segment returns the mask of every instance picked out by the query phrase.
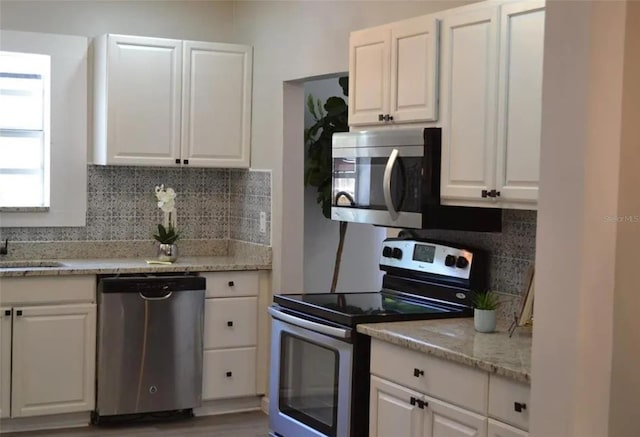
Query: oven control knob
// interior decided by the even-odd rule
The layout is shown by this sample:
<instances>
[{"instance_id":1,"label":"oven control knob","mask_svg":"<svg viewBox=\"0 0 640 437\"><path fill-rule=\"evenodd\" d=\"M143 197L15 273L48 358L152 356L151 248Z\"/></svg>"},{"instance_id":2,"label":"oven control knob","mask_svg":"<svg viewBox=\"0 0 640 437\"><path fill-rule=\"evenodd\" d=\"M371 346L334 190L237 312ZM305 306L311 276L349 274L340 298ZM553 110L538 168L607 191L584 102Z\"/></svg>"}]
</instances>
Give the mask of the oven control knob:
<instances>
[{"instance_id":1,"label":"oven control knob","mask_svg":"<svg viewBox=\"0 0 640 437\"><path fill-rule=\"evenodd\" d=\"M391 247L387 246L386 245L383 249L382 253L383 257L387 257L387 258L392 256L392 252L393 252Z\"/></svg>"},{"instance_id":2,"label":"oven control knob","mask_svg":"<svg viewBox=\"0 0 640 437\"><path fill-rule=\"evenodd\" d=\"M392 257L398 259L399 261L402 257L402 250L399 248L394 248L392 252Z\"/></svg>"},{"instance_id":3,"label":"oven control knob","mask_svg":"<svg viewBox=\"0 0 640 437\"><path fill-rule=\"evenodd\" d=\"M445 266L452 267L455 265L456 261L456 256L452 255L447 255L445 258Z\"/></svg>"},{"instance_id":4,"label":"oven control knob","mask_svg":"<svg viewBox=\"0 0 640 437\"><path fill-rule=\"evenodd\" d=\"M456 267L461 268L466 268L469 264L468 260L464 257L463 256L459 256L456 261Z\"/></svg>"}]
</instances>

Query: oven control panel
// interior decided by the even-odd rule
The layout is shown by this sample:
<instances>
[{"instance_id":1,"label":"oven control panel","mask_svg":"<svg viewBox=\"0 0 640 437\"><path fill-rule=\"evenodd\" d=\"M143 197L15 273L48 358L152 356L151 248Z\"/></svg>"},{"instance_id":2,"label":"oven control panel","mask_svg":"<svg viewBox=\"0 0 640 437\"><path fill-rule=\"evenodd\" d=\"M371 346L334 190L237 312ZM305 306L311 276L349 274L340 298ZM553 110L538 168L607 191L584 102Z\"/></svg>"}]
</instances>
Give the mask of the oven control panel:
<instances>
[{"instance_id":1,"label":"oven control panel","mask_svg":"<svg viewBox=\"0 0 640 437\"><path fill-rule=\"evenodd\" d=\"M385 240L383 244L380 265L418 271L464 279L469 279L473 260L473 253L469 251L438 244L409 240Z\"/></svg>"}]
</instances>

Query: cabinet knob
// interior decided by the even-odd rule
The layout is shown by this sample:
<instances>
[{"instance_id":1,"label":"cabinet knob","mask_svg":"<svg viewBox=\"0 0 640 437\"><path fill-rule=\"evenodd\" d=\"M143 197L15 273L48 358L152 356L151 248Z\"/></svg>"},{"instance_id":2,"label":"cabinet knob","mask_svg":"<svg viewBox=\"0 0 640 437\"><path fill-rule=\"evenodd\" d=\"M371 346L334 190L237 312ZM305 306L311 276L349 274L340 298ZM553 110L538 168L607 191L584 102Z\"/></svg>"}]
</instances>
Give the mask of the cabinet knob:
<instances>
[{"instance_id":1,"label":"cabinet knob","mask_svg":"<svg viewBox=\"0 0 640 437\"><path fill-rule=\"evenodd\" d=\"M486 197L493 198L500 197L501 194L500 191L497 191L494 189L489 191L485 190L482 190L481 193L481 197L484 198L488 198Z\"/></svg>"},{"instance_id":2,"label":"cabinet knob","mask_svg":"<svg viewBox=\"0 0 640 437\"><path fill-rule=\"evenodd\" d=\"M5 310L4 315L6 316L10 316L11 314L11 310Z\"/></svg>"},{"instance_id":3,"label":"cabinet knob","mask_svg":"<svg viewBox=\"0 0 640 437\"><path fill-rule=\"evenodd\" d=\"M182 163L181 162L181 160L179 159L175 159L175 163L178 164Z\"/></svg>"},{"instance_id":4,"label":"cabinet knob","mask_svg":"<svg viewBox=\"0 0 640 437\"><path fill-rule=\"evenodd\" d=\"M379 114L378 117L378 121L384 121L384 114Z\"/></svg>"},{"instance_id":5,"label":"cabinet knob","mask_svg":"<svg viewBox=\"0 0 640 437\"><path fill-rule=\"evenodd\" d=\"M414 372L413 373L414 377L417 377L424 376L424 370L421 370L417 368L414 368Z\"/></svg>"},{"instance_id":6,"label":"cabinet knob","mask_svg":"<svg viewBox=\"0 0 640 437\"><path fill-rule=\"evenodd\" d=\"M389 115L391 114L387 114L383 116L385 122L386 121L393 121L393 116Z\"/></svg>"},{"instance_id":7,"label":"cabinet knob","mask_svg":"<svg viewBox=\"0 0 640 437\"><path fill-rule=\"evenodd\" d=\"M227 371L226 373L226 377L232 377L232 373L231 371Z\"/></svg>"},{"instance_id":8,"label":"cabinet knob","mask_svg":"<svg viewBox=\"0 0 640 437\"><path fill-rule=\"evenodd\" d=\"M22 310L17 310L16 313L17 316L22 316L23 312Z\"/></svg>"},{"instance_id":9,"label":"cabinet knob","mask_svg":"<svg viewBox=\"0 0 640 437\"><path fill-rule=\"evenodd\" d=\"M188 159L184 159L186 160L183 160L183 164L188 165L189 164L189 160Z\"/></svg>"},{"instance_id":10,"label":"cabinet knob","mask_svg":"<svg viewBox=\"0 0 640 437\"><path fill-rule=\"evenodd\" d=\"M234 281L229 281L228 284L229 287L234 287L235 283L234 285Z\"/></svg>"},{"instance_id":11,"label":"cabinet knob","mask_svg":"<svg viewBox=\"0 0 640 437\"><path fill-rule=\"evenodd\" d=\"M527 408L525 403L514 402L514 410L517 412L521 412Z\"/></svg>"},{"instance_id":12,"label":"cabinet knob","mask_svg":"<svg viewBox=\"0 0 640 437\"><path fill-rule=\"evenodd\" d=\"M233 321L227 321L227 326L229 327L233 327L234 324Z\"/></svg>"}]
</instances>

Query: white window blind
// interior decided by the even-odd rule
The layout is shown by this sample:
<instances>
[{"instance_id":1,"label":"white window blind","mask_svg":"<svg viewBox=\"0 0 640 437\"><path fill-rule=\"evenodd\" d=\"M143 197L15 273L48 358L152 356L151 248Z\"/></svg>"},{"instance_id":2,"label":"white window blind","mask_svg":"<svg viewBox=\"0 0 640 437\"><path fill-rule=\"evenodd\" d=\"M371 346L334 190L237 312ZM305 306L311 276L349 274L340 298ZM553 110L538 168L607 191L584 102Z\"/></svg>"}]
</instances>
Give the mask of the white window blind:
<instances>
[{"instance_id":1,"label":"white window blind","mask_svg":"<svg viewBox=\"0 0 640 437\"><path fill-rule=\"evenodd\" d=\"M49 148L50 124L50 81L51 59L46 55L21 53L2 51L0 55L0 207L49 207L50 187L50 152Z\"/></svg>"}]
</instances>

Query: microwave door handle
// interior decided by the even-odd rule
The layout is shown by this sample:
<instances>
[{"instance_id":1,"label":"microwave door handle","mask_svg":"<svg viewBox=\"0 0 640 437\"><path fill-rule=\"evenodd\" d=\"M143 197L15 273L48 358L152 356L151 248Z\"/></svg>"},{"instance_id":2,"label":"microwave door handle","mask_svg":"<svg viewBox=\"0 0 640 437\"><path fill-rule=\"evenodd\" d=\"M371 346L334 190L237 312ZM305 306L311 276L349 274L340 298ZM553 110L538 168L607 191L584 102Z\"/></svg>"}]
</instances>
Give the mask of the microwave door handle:
<instances>
[{"instance_id":1,"label":"microwave door handle","mask_svg":"<svg viewBox=\"0 0 640 437\"><path fill-rule=\"evenodd\" d=\"M391 190L391 180L392 172L399 154L398 149L393 149L389 157L385 168L383 180L383 193L386 207L391 217L394 221L398 219L399 215L393 203L392 195Z\"/></svg>"}]
</instances>

